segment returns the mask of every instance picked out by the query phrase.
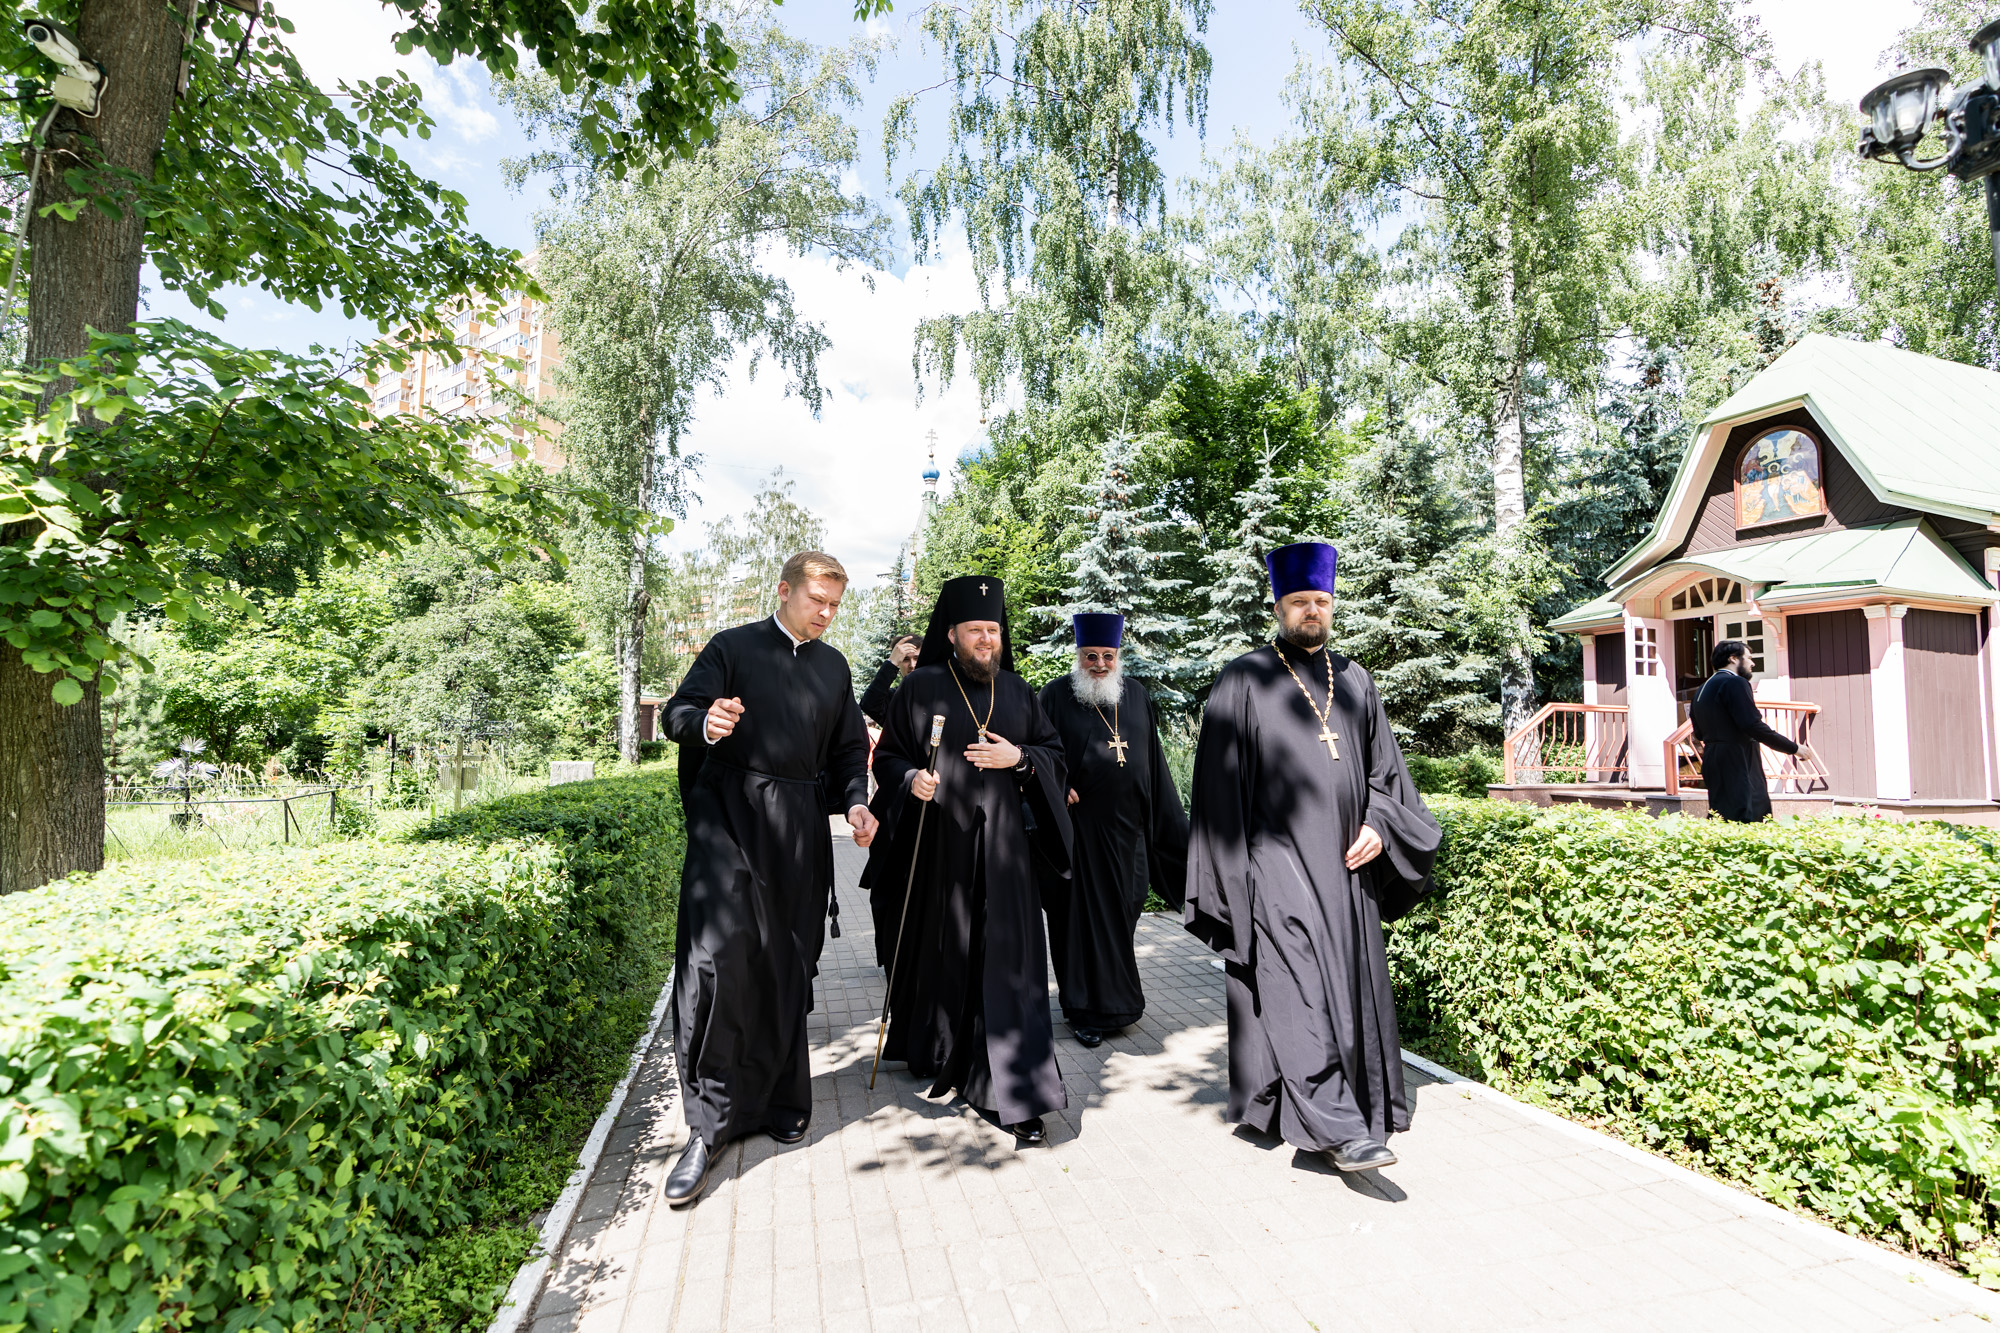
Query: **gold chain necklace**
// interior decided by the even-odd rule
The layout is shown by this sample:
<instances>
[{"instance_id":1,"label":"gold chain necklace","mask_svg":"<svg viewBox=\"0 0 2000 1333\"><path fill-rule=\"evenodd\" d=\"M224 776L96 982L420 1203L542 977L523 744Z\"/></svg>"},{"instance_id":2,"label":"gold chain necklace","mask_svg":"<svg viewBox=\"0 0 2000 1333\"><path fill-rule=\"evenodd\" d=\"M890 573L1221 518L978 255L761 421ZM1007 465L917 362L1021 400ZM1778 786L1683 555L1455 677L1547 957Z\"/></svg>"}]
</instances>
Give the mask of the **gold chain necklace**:
<instances>
[{"instance_id":1,"label":"gold chain necklace","mask_svg":"<svg viewBox=\"0 0 2000 1333\"><path fill-rule=\"evenodd\" d=\"M966 693L964 685L960 680L955 661L949 663L953 678L966 705L969 713L977 725L980 742L988 741L987 727L997 704L997 676L990 685L989 704L985 721L980 720Z\"/></svg>"},{"instance_id":2,"label":"gold chain necklace","mask_svg":"<svg viewBox=\"0 0 2000 1333\"><path fill-rule=\"evenodd\" d=\"M1098 705L1092 704L1093 709L1110 732L1111 739L1106 745L1115 755L1119 765L1124 766L1126 762L1125 752L1129 743L1122 740L1117 723L1119 702L1115 700L1112 718L1107 721Z\"/></svg>"},{"instance_id":3,"label":"gold chain necklace","mask_svg":"<svg viewBox=\"0 0 2000 1333\"><path fill-rule=\"evenodd\" d=\"M1336 761L1340 758L1336 744L1338 737L1332 730L1330 725L1335 695L1333 670L1330 650L1323 648L1319 650L1326 654L1328 694L1327 704L1324 712L1314 699L1304 681L1293 668L1281 643L1274 641L1274 647L1288 671L1305 696L1314 716L1321 723L1320 734L1315 738L1326 744L1331 758Z\"/></svg>"}]
</instances>

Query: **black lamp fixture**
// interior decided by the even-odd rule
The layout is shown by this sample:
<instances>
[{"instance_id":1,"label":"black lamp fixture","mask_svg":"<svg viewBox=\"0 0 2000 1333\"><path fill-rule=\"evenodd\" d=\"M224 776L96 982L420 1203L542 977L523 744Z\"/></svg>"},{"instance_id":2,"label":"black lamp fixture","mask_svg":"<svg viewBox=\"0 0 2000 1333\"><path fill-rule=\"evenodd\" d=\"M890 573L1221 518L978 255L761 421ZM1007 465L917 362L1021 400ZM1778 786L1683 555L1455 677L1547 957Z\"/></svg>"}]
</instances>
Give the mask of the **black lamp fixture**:
<instances>
[{"instance_id":1,"label":"black lamp fixture","mask_svg":"<svg viewBox=\"0 0 2000 1333\"><path fill-rule=\"evenodd\" d=\"M1858 104L1871 123L1863 130L1858 150L1864 159L1893 159L1915 172L1942 169L1962 181L1984 180L1996 280L2000 282L2000 19L1986 24L1973 35L1969 47L1980 56L1983 78L1952 93L1950 72L1936 67L1899 72L1867 93ZM1931 158L1918 158L1915 151L1935 121L1942 121L1943 151Z\"/></svg>"}]
</instances>

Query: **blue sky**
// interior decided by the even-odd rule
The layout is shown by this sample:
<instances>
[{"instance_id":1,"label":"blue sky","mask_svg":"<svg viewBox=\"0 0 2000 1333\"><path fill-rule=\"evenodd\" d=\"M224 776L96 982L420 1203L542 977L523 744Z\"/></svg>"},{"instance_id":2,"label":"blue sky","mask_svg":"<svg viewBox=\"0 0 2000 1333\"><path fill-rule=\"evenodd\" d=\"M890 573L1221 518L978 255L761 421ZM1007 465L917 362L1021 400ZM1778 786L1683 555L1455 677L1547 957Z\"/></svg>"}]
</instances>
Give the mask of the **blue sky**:
<instances>
[{"instance_id":1,"label":"blue sky","mask_svg":"<svg viewBox=\"0 0 2000 1333\"><path fill-rule=\"evenodd\" d=\"M813 259L778 263L808 315L822 320L834 344L822 364L822 381L833 387L826 411L817 421L771 379L734 376L729 392L703 405L688 447L705 458L695 490L701 501L670 541L676 548L699 544L703 521L742 509L759 481L778 465L799 481L799 496L828 521L830 547L860 579L887 568L919 517L926 431L937 430L944 465L982 437L977 400L964 386L918 398L910 367L910 333L918 317L974 305L972 277L961 250L919 270L910 265L901 212L882 173L881 120L895 95L936 82L939 66L913 30L914 2L874 24L899 40L884 58L857 118L864 159L859 183L899 220L898 259L870 292L855 273L839 274ZM441 70L420 56L397 57L389 40L396 24L376 0L276 0L280 10L299 27L293 48L322 85L404 68L422 85L438 132L407 149L422 170L467 197L474 226L489 239L524 250L533 245L533 215L548 202L539 192L512 194L500 182L499 162L528 147L510 115L493 101L483 69L466 61ZM1170 180L1197 173L1204 150L1219 156L1238 132L1267 143L1289 126L1281 91L1301 52L1320 57L1326 46L1296 6L1283 0L1230 0L1217 6L1206 37L1213 59L1205 141L1181 124L1161 145L1161 165ZM1854 98L1880 78L1876 55L1915 14L1910 0L1768 0L1750 6L1772 36L1781 66L1820 60L1836 93ZM338 314L285 306L259 291L221 293L230 315L221 328L236 342L298 350L316 342L337 346L373 331ZM856 35L850 0L790 0L779 12L793 32L824 44ZM211 323L174 294L153 288L146 313Z\"/></svg>"}]
</instances>

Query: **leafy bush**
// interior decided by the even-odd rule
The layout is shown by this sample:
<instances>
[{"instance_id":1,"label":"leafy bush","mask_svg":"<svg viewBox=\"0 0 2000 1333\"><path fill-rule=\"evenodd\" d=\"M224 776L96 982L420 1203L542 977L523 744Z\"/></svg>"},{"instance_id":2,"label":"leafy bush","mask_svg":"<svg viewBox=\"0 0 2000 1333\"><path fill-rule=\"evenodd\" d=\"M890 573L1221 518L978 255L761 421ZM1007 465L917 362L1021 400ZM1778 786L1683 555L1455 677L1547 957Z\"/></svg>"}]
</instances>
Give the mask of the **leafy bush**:
<instances>
[{"instance_id":1,"label":"leafy bush","mask_svg":"<svg viewBox=\"0 0 2000 1333\"><path fill-rule=\"evenodd\" d=\"M1406 758L1413 782L1424 794L1453 795L1480 798L1486 797L1488 786L1500 782L1503 775L1502 766L1496 757L1482 752L1470 751L1441 759L1417 753L1407 753Z\"/></svg>"},{"instance_id":2,"label":"leafy bush","mask_svg":"<svg viewBox=\"0 0 2000 1333\"><path fill-rule=\"evenodd\" d=\"M1991 1189L2000 1167L1999 974L1991 952L2000 873L1989 847L1949 827L1825 819L1750 826L1441 797L1433 803L1449 839L1437 878L1445 894L1428 898L1390 932L1391 966L1408 1039L1440 1060L1857 1231L1949 1257L1976 1246L1975 1272L1997 1228Z\"/></svg>"},{"instance_id":3,"label":"leafy bush","mask_svg":"<svg viewBox=\"0 0 2000 1333\"><path fill-rule=\"evenodd\" d=\"M631 1012L633 991L664 973L680 838L671 780L644 776L494 802L430 825L413 845L362 843L119 868L0 900L0 1327L271 1330L443 1327L431 1306L493 1304L463 1279L519 1248L504 1226L471 1243L425 1251L430 1239L477 1224L509 1190L492 1169L522 1137L536 1079ZM610 814L593 817L591 788Z\"/></svg>"}]
</instances>

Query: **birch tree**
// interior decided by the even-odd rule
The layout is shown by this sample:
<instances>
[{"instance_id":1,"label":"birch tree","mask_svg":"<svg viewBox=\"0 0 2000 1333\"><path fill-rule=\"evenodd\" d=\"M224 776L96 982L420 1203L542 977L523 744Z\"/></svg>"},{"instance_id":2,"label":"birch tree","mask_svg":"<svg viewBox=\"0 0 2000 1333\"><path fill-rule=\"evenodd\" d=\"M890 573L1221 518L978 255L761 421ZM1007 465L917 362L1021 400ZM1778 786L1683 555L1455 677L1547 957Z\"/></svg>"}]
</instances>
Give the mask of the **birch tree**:
<instances>
[{"instance_id":1,"label":"birch tree","mask_svg":"<svg viewBox=\"0 0 2000 1333\"><path fill-rule=\"evenodd\" d=\"M824 400L816 369L828 337L798 308L792 289L773 264L775 255L824 255L839 265L886 263L887 220L876 207L842 185L856 158L856 135L839 113L859 99L858 79L872 67L876 47L865 41L825 51L783 34L762 4L739 4L722 16L743 101L718 117L716 133L685 159L660 158L621 178L598 170L580 133L578 101L545 80L525 80L504 90L529 129L550 135L556 146L509 165L515 177L550 171L562 182L563 204L538 220L539 270L565 354L556 378L563 451L576 480L670 522L684 515L699 459L684 455L681 444L704 392L722 391L738 353L748 351L751 376L769 362L817 416ZM625 532L582 524L578 539L582 585L604 614L621 681L620 753L636 762L641 665L659 529Z\"/></svg>"}]
</instances>

